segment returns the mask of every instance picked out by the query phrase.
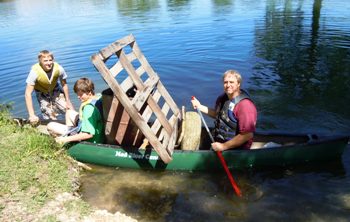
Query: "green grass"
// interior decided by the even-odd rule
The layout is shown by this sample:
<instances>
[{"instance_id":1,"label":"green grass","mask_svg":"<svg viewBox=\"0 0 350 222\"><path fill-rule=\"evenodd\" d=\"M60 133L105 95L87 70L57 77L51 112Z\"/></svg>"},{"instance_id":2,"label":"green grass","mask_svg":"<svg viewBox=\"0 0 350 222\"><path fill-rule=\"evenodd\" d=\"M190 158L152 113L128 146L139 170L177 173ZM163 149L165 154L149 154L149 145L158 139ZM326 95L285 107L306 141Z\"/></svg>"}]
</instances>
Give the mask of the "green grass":
<instances>
[{"instance_id":1,"label":"green grass","mask_svg":"<svg viewBox=\"0 0 350 222\"><path fill-rule=\"evenodd\" d=\"M34 128L29 125L19 126L12 121L9 110L12 106L0 104L0 201L0 216L3 209L5 209L8 202L20 202L25 209L28 209L28 213L36 213L47 202L55 198L59 194L64 192L73 193L73 180L78 178L79 171L74 170L72 161L67 157L66 152L62 152L61 147L57 145L52 137L41 134ZM81 203L74 203L74 208L86 213L86 204L81 201Z\"/></svg>"}]
</instances>

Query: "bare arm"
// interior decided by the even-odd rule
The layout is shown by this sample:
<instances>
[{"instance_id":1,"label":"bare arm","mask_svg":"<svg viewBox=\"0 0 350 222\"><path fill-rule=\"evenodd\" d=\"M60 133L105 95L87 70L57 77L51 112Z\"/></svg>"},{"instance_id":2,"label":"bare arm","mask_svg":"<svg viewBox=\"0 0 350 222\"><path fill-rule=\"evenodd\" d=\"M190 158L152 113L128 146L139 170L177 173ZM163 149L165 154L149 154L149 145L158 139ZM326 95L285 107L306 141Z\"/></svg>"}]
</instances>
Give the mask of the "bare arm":
<instances>
[{"instance_id":1,"label":"bare arm","mask_svg":"<svg viewBox=\"0 0 350 222\"><path fill-rule=\"evenodd\" d=\"M93 135L88 133L82 132L79 133L71 136L63 137L58 137L56 138L56 142L61 143L65 143L79 141L87 140L93 137Z\"/></svg>"},{"instance_id":2,"label":"bare arm","mask_svg":"<svg viewBox=\"0 0 350 222\"><path fill-rule=\"evenodd\" d=\"M193 99L191 101L194 109L197 109L209 116L213 118L216 118L216 112L215 110L201 104L197 99L193 97Z\"/></svg>"},{"instance_id":3,"label":"bare arm","mask_svg":"<svg viewBox=\"0 0 350 222\"><path fill-rule=\"evenodd\" d=\"M215 142L211 144L213 149L216 151L223 151L225 150L239 147L252 138L254 134L251 132L247 132L249 133L240 133L235 136L230 140L229 140L224 143Z\"/></svg>"},{"instance_id":4,"label":"bare arm","mask_svg":"<svg viewBox=\"0 0 350 222\"><path fill-rule=\"evenodd\" d=\"M66 79L62 79L61 82L62 88L65 96L66 102L66 107L67 109L71 109L74 110L74 108L70 100L69 91L68 85L67 84Z\"/></svg>"},{"instance_id":5,"label":"bare arm","mask_svg":"<svg viewBox=\"0 0 350 222\"><path fill-rule=\"evenodd\" d=\"M34 90L34 85L27 84L25 91L25 100L28 113L29 117L29 120L38 120L38 118L35 114L34 108L33 105L32 97L32 93Z\"/></svg>"}]
</instances>

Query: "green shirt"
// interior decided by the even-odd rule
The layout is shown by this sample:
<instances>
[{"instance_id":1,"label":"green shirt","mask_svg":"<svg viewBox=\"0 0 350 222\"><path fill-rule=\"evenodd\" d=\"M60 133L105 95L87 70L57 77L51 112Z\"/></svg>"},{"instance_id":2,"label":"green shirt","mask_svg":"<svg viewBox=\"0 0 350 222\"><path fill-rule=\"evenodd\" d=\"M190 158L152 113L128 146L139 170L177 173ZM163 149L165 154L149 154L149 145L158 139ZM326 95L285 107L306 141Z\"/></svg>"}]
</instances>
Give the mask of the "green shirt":
<instances>
[{"instance_id":1,"label":"green shirt","mask_svg":"<svg viewBox=\"0 0 350 222\"><path fill-rule=\"evenodd\" d=\"M94 143L103 143L104 141L104 130L103 121L101 115L99 111L96 107L91 104L88 104L84 106L82 113L81 132L89 133L90 134L94 136L86 141L88 141Z\"/></svg>"}]
</instances>

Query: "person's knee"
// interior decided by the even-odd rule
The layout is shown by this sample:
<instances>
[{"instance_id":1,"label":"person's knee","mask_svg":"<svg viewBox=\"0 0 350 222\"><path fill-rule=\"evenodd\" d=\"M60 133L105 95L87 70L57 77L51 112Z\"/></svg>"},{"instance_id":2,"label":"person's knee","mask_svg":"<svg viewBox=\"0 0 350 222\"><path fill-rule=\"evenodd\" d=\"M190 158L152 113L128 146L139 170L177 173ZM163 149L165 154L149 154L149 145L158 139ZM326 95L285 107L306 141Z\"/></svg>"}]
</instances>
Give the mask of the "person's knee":
<instances>
[{"instance_id":1,"label":"person's knee","mask_svg":"<svg viewBox=\"0 0 350 222\"><path fill-rule=\"evenodd\" d=\"M64 134L67 130L65 129L68 128L64 125L56 122L51 122L47 124L47 131L53 136L60 136Z\"/></svg>"},{"instance_id":2,"label":"person's knee","mask_svg":"<svg viewBox=\"0 0 350 222\"><path fill-rule=\"evenodd\" d=\"M67 110L66 113L66 125L71 127L76 126L79 119L79 113L74 110Z\"/></svg>"},{"instance_id":3,"label":"person's knee","mask_svg":"<svg viewBox=\"0 0 350 222\"><path fill-rule=\"evenodd\" d=\"M47 125L47 131L52 135L53 135L55 131L55 126L54 128L55 124L54 122L49 122Z\"/></svg>"}]
</instances>

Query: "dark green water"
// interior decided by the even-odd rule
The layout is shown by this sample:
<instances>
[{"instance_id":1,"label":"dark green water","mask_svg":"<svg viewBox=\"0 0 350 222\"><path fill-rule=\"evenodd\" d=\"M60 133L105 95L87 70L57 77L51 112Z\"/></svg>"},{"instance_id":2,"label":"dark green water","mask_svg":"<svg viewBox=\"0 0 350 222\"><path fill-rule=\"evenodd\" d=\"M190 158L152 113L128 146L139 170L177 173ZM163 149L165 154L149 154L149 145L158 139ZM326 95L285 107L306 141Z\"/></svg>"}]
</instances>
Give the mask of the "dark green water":
<instances>
[{"instance_id":1,"label":"dark green water","mask_svg":"<svg viewBox=\"0 0 350 222\"><path fill-rule=\"evenodd\" d=\"M77 1L57 0L0 0L0 103L13 102L13 115L27 117L24 100L25 79L40 50L48 49L54 52L56 60L65 68L69 76L70 89L78 78L86 76L94 80L98 92L107 87L103 80L90 61L90 56L106 45L133 32L143 52L179 106L185 105L190 110L190 99L193 94L205 104L214 104L216 96L222 91L220 79L223 72L228 69L237 69L244 77L243 87L250 92L258 108L258 129L293 132L308 132L326 134L350 134L350 4L345 0L222 0L217 1L193 0L153 0L149 1L115 0L81 0ZM204 173L193 173L143 172L122 169L98 168L84 177L83 194L90 203L112 211L119 210L124 213L146 221L240 221L347 221L350 216L350 153L347 149L340 164L332 164L305 169L285 169L263 172L236 172L239 183L249 195L243 200L234 199L225 174L215 176ZM77 108L79 103L72 90L71 96Z\"/></svg>"}]
</instances>

